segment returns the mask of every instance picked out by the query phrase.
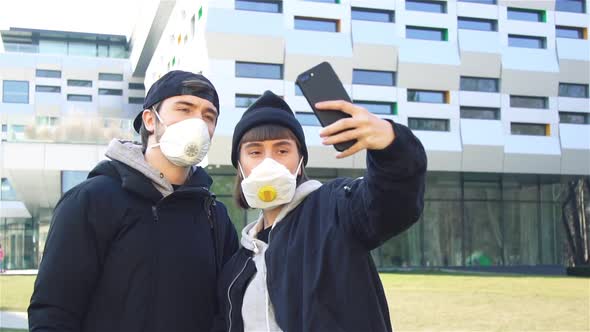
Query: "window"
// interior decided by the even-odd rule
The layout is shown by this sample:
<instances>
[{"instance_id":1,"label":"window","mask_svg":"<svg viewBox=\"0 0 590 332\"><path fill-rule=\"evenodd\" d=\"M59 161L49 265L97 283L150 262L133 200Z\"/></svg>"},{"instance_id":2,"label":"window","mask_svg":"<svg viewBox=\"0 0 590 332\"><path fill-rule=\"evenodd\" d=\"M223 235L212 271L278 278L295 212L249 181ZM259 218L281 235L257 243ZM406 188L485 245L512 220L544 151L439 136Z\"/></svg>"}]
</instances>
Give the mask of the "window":
<instances>
[{"instance_id":1,"label":"window","mask_svg":"<svg viewBox=\"0 0 590 332\"><path fill-rule=\"evenodd\" d=\"M61 87L59 86L38 85L36 85L36 86L35 90L36 92L51 93L61 93Z\"/></svg>"},{"instance_id":2,"label":"window","mask_svg":"<svg viewBox=\"0 0 590 332\"><path fill-rule=\"evenodd\" d=\"M446 103L447 101L446 95L447 93L443 91L434 91L422 90L408 89L407 94L407 102L415 102L438 103Z\"/></svg>"},{"instance_id":3,"label":"window","mask_svg":"<svg viewBox=\"0 0 590 332\"><path fill-rule=\"evenodd\" d=\"M559 112L560 123L575 124L590 124L590 114L588 113L563 112Z\"/></svg>"},{"instance_id":4,"label":"window","mask_svg":"<svg viewBox=\"0 0 590 332\"><path fill-rule=\"evenodd\" d=\"M510 106L512 107L525 108L529 108L544 109L548 108L548 97L540 97L518 96L510 96Z\"/></svg>"},{"instance_id":5,"label":"window","mask_svg":"<svg viewBox=\"0 0 590 332\"><path fill-rule=\"evenodd\" d=\"M61 173L61 191L62 195L69 190L79 184L86 180L90 172L84 171L70 171L62 170Z\"/></svg>"},{"instance_id":6,"label":"window","mask_svg":"<svg viewBox=\"0 0 590 332\"><path fill-rule=\"evenodd\" d=\"M500 120L500 109L498 108L474 107L468 106L460 106L460 118L471 119L494 120Z\"/></svg>"},{"instance_id":7,"label":"window","mask_svg":"<svg viewBox=\"0 0 590 332\"><path fill-rule=\"evenodd\" d=\"M438 41L448 41L448 34L447 29L433 28L429 28L413 26L406 26L406 38L411 39L431 40Z\"/></svg>"},{"instance_id":8,"label":"window","mask_svg":"<svg viewBox=\"0 0 590 332\"><path fill-rule=\"evenodd\" d=\"M131 104L143 104L144 102L144 98L142 97L129 97L128 99L128 103Z\"/></svg>"},{"instance_id":9,"label":"window","mask_svg":"<svg viewBox=\"0 0 590 332\"><path fill-rule=\"evenodd\" d=\"M389 10L385 10L364 8L352 7L351 10L351 20L358 20L380 22L394 22L394 11Z\"/></svg>"},{"instance_id":10,"label":"window","mask_svg":"<svg viewBox=\"0 0 590 332\"><path fill-rule=\"evenodd\" d=\"M282 13L282 1L258 0L235 0L235 9L238 10L254 11L274 13Z\"/></svg>"},{"instance_id":11,"label":"window","mask_svg":"<svg viewBox=\"0 0 590 332\"><path fill-rule=\"evenodd\" d=\"M69 94L68 94L67 96L67 100L69 101L84 102L91 102L92 100L92 96L90 95Z\"/></svg>"},{"instance_id":12,"label":"window","mask_svg":"<svg viewBox=\"0 0 590 332\"><path fill-rule=\"evenodd\" d=\"M68 41L68 55L81 56L88 56L93 57L97 56L97 43L82 42L74 41ZM101 55L104 55L104 50L103 52Z\"/></svg>"},{"instance_id":13,"label":"window","mask_svg":"<svg viewBox=\"0 0 590 332\"><path fill-rule=\"evenodd\" d=\"M575 13L585 13L586 11L585 4L585 0L556 0L556 11L570 12Z\"/></svg>"},{"instance_id":14,"label":"window","mask_svg":"<svg viewBox=\"0 0 590 332\"><path fill-rule=\"evenodd\" d=\"M15 201L17 200L17 196L15 191L7 178L1 178L0 183L0 200L5 201Z\"/></svg>"},{"instance_id":15,"label":"window","mask_svg":"<svg viewBox=\"0 0 590 332\"><path fill-rule=\"evenodd\" d=\"M546 48L546 38L544 37L525 36L521 35L508 35L508 42L509 46L514 47L533 48L542 49Z\"/></svg>"},{"instance_id":16,"label":"window","mask_svg":"<svg viewBox=\"0 0 590 332\"><path fill-rule=\"evenodd\" d=\"M541 136L549 136L549 130L548 132L549 125L543 124L518 123L517 123L511 123L511 135L518 135Z\"/></svg>"},{"instance_id":17,"label":"window","mask_svg":"<svg viewBox=\"0 0 590 332\"><path fill-rule=\"evenodd\" d=\"M510 8L510 6L507 10L507 15L508 19L513 20L518 20L536 22L546 22L546 15L545 11L541 10L526 9L520 8Z\"/></svg>"},{"instance_id":18,"label":"window","mask_svg":"<svg viewBox=\"0 0 590 332\"><path fill-rule=\"evenodd\" d=\"M561 97L584 98L588 98L589 94L588 93L588 86L589 85L585 84L560 83L559 84L559 96Z\"/></svg>"},{"instance_id":19,"label":"window","mask_svg":"<svg viewBox=\"0 0 590 332\"><path fill-rule=\"evenodd\" d=\"M446 2L438 1L416 0L406 0L405 7L406 10L421 11L437 13L446 13Z\"/></svg>"},{"instance_id":20,"label":"window","mask_svg":"<svg viewBox=\"0 0 590 332\"><path fill-rule=\"evenodd\" d=\"M39 40L39 53L50 54L67 55L67 41L63 40L50 40L43 39Z\"/></svg>"},{"instance_id":21,"label":"window","mask_svg":"<svg viewBox=\"0 0 590 332\"><path fill-rule=\"evenodd\" d=\"M106 89L102 88L98 90L99 95L120 96L122 96L122 90L118 89Z\"/></svg>"},{"instance_id":22,"label":"window","mask_svg":"<svg viewBox=\"0 0 590 332\"><path fill-rule=\"evenodd\" d=\"M458 17L458 28L461 29L473 30L486 31L497 31L497 20L484 19L465 17Z\"/></svg>"},{"instance_id":23,"label":"window","mask_svg":"<svg viewBox=\"0 0 590 332\"><path fill-rule=\"evenodd\" d=\"M129 83L128 88L134 90L145 90L145 87L143 83Z\"/></svg>"},{"instance_id":24,"label":"window","mask_svg":"<svg viewBox=\"0 0 590 332\"><path fill-rule=\"evenodd\" d=\"M99 73L99 80L110 81L121 81L123 80L123 76L122 74L108 73Z\"/></svg>"},{"instance_id":25,"label":"window","mask_svg":"<svg viewBox=\"0 0 590 332\"><path fill-rule=\"evenodd\" d=\"M353 78L352 83L355 84L373 85L390 86L395 86L396 82L395 77L395 72L354 69L353 72Z\"/></svg>"},{"instance_id":26,"label":"window","mask_svg":"<svg viewBox=\"0 0 590 332\"><path fill-rule=\"evenodd\" d=\"M57 70L53 70L37 69L36 72L36 77L55 78L61 78L61 71Z\"/></svg>"},{"instance_id":27,"label":"window","mask_svg":"<svg viewBox=\"0 0 590 332\"><path fill-rule=\"evenodd\" d=\"M499 92L499 80L494 78L489 78L467 77L461 77L460 82L460 89L463 91L467 91L490 92Z\"/></svg>"},{"instance_id":28,"label":"window","mask_svg":"<svg viewBox=\"0 0 590 332\"><path fill-rule=\"evenodd\" d=\"M37 116L36 119L36 125L41 126L48 126L52 127L56 125L59 119L57 117L45 116Z\"/></svg>"},{"instance_id":29,"label":"window","mask_svg":"<svg viewBox=\"0 0 590 332\"><path fill-rule=\"evenodd\" d=\"M93 85L91 80L84 80L69 79L67 80L67 84L68 86L81 87L92 87Z\"/></svg>"},{"instance_id":30,"label":"window","mask_svg":"<svg viewBox=\"0 0 590 332\"><path fill-rule=\"evenodd\" d=\"M585 29L583 28L576 27L556 26L556 36L559 38L585 39Z\"/></svg>"},{"instance_id":31,"label":"window","mask_svg":"<svg viewBox=\"0 0 590 332\"><path fill-rule=\"evenodd\" d=\"M29 81L23 81L3 80L3 97L2 101L5 103L18 103L29 104Z\"/></svg>"},{"instance_id":32,"label":"window","mask_svg":"<svg viewBox=\"0 0 590 332\"><path fill-rule=\"evenodd\" d=\"M397 104L393 102L388 102L366 101L354 101L354 104L366 108L370 112L374 114L397 115Z\"/></svg>"},{"instance_id":33,"label":"window","mask_svg":"<svg viewBox=\"0 0 590 332\"><path fill-rule=\"evenodd\" d=\"M439 119L417 118L408 118L408 127L413 130L437 131L441 131L448 132L449 130L449 119Z\"/></svg>"},{"instance_id":34,"label":"window","mask_svg":"<svg viewBox=\"0 0 590 332\"><path fill-rule=\"evenodd\" d=\"M321 125L314 113L302 112L296 112L295 116L302 126L321 126Z\"/></svg>"},{"instance_id":35,"label":"window","mask_svg":"<svg viewBox=\"0 0 590 332\"><path fill-rule=\"evenodd\" d=\"M298 17L296 15L294 23L294 28L298 30L323 31L321 32L339 32L339 20L325 19L316 18Z\"/></svg>"},{"instance_id":36,"label":"window","mask_svg":"<svg viewBox=\"0 0 590 332\"><path fill-rule=\"evenodd\" d=\"M236 77L258 78L271 79L283 79L283 66L280 64L268 64L260 63L240 62L236 62Z\"/></svg>"},{"instance_id":37,"label":"window","mask_svg":"<svg viewBox=\"0 0 590 332\"><path fill-rule=\"evenodd\" d=\"M496 0L457 0L460 2L478 3L483 4L488 4L495 5L497 3Z\"/></svg>"},{"instance_id":38,"label":"window","mask_svg":"<svg viewBox=\"0 0 590 332\"><path fill-rule=\"evenodd\" d=\"M246 108L253 104L260 96L260 95L237 94L236 94L235 97L235 107L242 108Z\"/></svg>"}]
</instances>

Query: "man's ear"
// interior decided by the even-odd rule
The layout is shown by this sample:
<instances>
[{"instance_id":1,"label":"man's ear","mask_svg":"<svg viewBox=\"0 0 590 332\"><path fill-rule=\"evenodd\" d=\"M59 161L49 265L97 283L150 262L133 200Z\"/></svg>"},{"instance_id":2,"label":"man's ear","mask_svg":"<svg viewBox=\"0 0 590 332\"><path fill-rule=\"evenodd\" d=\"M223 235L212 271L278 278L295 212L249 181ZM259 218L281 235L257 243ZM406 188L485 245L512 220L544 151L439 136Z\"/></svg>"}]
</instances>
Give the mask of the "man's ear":
<instances>
[{"instance_id":1,"label":"man's ear","mask_svg":"<svg viewBox=\"0 0 590 332\"><path fill-rule=\"evenodd\" d=\"M155 128L155 121L157 120L155 116L151 110L145 109L142 114L142 120L146 130L152 133L154 132Z\"/></svg>"}]
</instances>

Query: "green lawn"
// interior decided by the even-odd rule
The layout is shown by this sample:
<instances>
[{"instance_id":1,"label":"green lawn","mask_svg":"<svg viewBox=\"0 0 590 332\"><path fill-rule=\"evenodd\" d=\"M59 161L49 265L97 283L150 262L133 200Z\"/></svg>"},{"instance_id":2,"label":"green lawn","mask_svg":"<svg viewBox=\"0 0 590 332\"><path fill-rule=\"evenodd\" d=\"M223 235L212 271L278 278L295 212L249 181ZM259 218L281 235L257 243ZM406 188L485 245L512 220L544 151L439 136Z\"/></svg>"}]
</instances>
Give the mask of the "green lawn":
<instances>
[{"instance_id":1,"label":"green lawn","mask_svg":"<svg viewBox=\"0 0 590 332\"><path fill-rule=\"evenodd\" d=\"M7 311L26 311L32 293L34 281L36 276L16 276L4 275L0 277L0 310Z\"/></svg>"},{"instance_id":2,"label":"green lawn","mask_svg":"<svg viewBox=\"0 0 590 332\"><path fill-rule=\"evenodd\" d=\"M404 331L590 331L590 279L562 277L536 277L476 275L420 274L381 274L387 296L394 328L397 332ZM0 276L0 310L25 311L31 294L34 277L24 276Z\"/></svg>"}]
</instances>

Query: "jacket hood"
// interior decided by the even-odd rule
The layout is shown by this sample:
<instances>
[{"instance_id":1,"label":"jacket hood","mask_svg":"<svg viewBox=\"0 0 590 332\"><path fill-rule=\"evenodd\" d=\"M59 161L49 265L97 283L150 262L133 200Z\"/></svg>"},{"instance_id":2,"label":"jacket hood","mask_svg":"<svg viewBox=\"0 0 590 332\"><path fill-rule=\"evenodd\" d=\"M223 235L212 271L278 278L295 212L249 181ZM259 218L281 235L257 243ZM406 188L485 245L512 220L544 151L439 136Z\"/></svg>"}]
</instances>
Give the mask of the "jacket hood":
<instances>
[{"instance_id":1,"label":"jacket hood","mask_svg":"<svg viewBox=\"0 0 590 332\"><path fill-rule=\"evenodd\" d=\"M112 161L106 160L101 162L89 173L88 179L100 175L106 175L115 178L120 179L124 187L136 192L142 196L154 198L154 196L165 197L171 194L174 190L171 183L161 175L161 173L147 162L143 153L141 144L133 142L113 139L110 143L105 154ZM209 189L212 183L211 177L200 167L192 167L188 178L183 186L198 187Z\"/></svg>"},{"instance_id":2,"label":"jacket hood","mask_svg":"<svg viewBox=\"0 0 590 332\"><path fill-rule=\"evenodd\" d=\"M273 228L290 212L296 208L310 194L318 189L322 186L321 182L314 180L308 180L297 187L295 194L290 203L286 204L278 215L271 228ZM256 237L258 233L263 229L263 215L261 209L260 215L257 220L250 223L242 229L241 244L247 250L254 251L255 241L259 241Z\"/></svg>"}]
</instances>

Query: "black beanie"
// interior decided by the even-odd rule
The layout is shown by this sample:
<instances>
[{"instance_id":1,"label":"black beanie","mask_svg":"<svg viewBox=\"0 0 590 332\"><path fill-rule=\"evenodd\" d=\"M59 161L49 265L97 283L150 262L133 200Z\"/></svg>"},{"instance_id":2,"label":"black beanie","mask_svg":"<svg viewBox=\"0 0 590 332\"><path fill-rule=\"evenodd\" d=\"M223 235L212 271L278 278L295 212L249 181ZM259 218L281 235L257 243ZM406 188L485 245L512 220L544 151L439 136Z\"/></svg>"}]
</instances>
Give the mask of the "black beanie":
<instances>
[{"instance_id":1,"label":"black beanie","mask_svg":"<svg viewBox=\"0 0 590 332\"><path fill-rule=\"evenodd\" d=\"M291 130L300 143L301 152L303 156L303 164L307 165L308 153L302 126L295 117L291 109L285 101L270 91L265 91L263 95L256 100L253 104L249 106L236 126L234 131L232 143L232 152L231 157L233 166L237 168L239 156L239 144L242 137L246 132L253 128L261 125L272 124L279 125Z\"/></svg>"}]
</instances>

